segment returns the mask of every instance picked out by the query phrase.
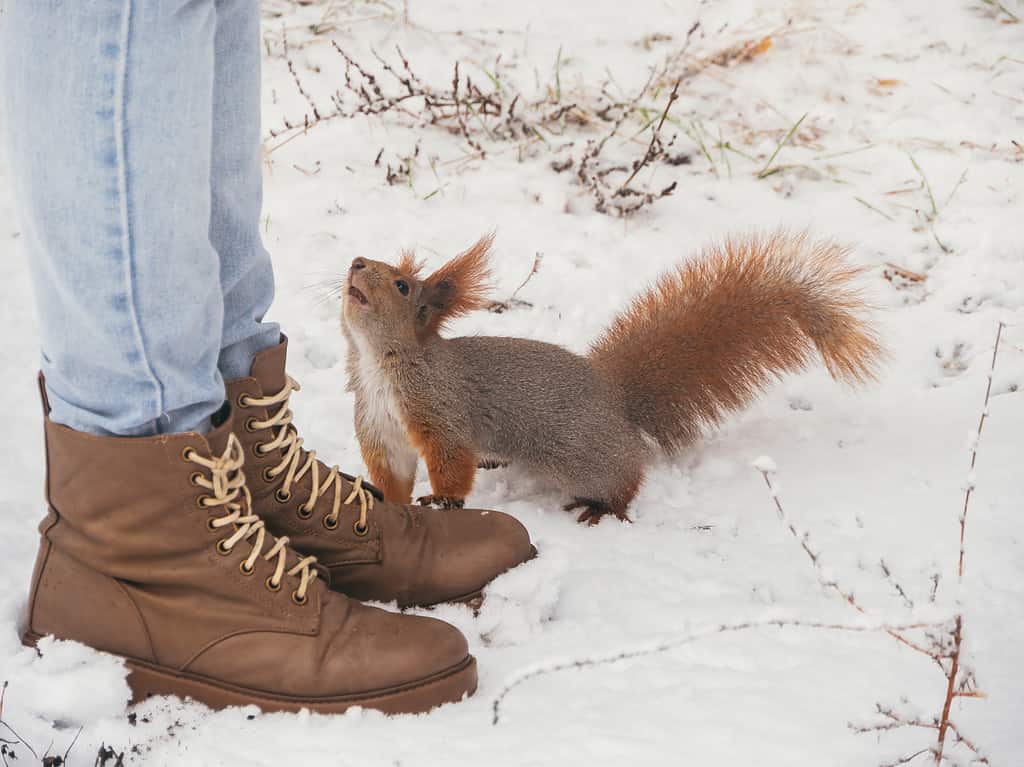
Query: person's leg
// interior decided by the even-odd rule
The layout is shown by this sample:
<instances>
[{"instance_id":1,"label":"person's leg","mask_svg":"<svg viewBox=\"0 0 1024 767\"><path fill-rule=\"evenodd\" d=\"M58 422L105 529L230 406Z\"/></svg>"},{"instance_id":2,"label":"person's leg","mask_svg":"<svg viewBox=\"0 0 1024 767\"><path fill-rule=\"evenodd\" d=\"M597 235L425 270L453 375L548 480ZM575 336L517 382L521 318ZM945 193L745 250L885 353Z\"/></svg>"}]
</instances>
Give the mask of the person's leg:
<instances>
[{"instance_id":1,"label":"person's leg","mask_svg":"<svg viewBox=\"0 0 1024 767\"><path fill-rule=\"evenodd\" d=\"M261 59L259 3L248 0L216 0L216 12L211 189L212 208L209 232L210 239L220 258L220 278L224 301L223 330L219 366L225 379L247 375L255 355L281 341L279 325L261 321L274 297L274 280L270 258L262 243L259 227L262 198L262 162L260 140L260 69Z\"/></svg>"},{"instance_id":2,"label":"person's leg","mask_svg":"<svg viewBox=\"0 0 1024 767\"><path fill-rule=\"evenodd\" d=\"M42 342L42 363L54 420L81 431L130 436L203 429L225 396L218 368L223 311L218 258L209 237L215 17L214 0L97 0L59 3L36 0L7 0L2 44L6 129L15 193L22 210L24 245L34 278Z\"/></svg>"},{"instance_id":3,"label":"person's leg","mask_svg":"<svg viewBox=\"0 0 1024 767\"><path fill-rule=\"evenodd\" d=\"M461 632L443 622L366 607L329 590L314 559L297 554L268 532L250 504L242 466L251 454L240 445L217 365L224 321L219 259L210 242L215 0L6 0L6 38L0 42L6 67L13 169L25 215L26 245L37 283L52 415L75 429L45 417L48 512L31 581L23 641L34 646L47 634L121 656L135 702L156 693L191 697L214 707L256 705L266 710L340 712L355 704L391 712L421 712L474 692L477 670ZM213 427L204 434L140 434L204 425Z\"/></svg>"}]
</instances>

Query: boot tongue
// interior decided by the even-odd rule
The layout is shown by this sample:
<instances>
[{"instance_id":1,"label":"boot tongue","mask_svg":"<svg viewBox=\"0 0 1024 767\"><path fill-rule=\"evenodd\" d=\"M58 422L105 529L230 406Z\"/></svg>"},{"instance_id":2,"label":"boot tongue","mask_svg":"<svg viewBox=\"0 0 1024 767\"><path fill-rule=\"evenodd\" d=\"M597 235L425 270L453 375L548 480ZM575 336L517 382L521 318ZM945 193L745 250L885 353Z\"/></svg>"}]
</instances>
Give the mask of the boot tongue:
<instances>
[{"instance_id":1,"label":"boot tongue","mask_svg":"<svg viewBox=\"0 0 1024 767\"><path fill-rule=\"evenodd\" d=\"M213 457L219 457L226 451L228 439L232 431L233 421L230 404L226 402L223 407L211 417L213 428L206 434L205 438Z\"/></svg>"},{"instance_id":2,"label":"boot tongue","mask_svg":"<svg viewBox=\"0 0 1024 767\"><path fill-rule=\"evenodd\" d=\"M286 375L287 337L282 334L280 343L259 353L254 357L251 369L251 375L259 384L262 391L265 395L272 395L278 393L284 388L286 381Z\"/></svg>"}]
</instances>

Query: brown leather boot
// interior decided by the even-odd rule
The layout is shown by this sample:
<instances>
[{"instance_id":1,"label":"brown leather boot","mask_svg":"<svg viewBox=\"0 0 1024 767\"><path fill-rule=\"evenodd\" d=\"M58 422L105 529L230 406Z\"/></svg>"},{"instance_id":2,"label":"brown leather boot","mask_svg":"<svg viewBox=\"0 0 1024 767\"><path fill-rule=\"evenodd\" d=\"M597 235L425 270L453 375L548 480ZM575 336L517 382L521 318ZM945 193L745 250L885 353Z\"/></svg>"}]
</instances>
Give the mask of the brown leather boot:
<instances>
[{"instance_id":1,"label":"brown leather boot","mask_svg":"<svg viewBox=\"0 0 1024 767\"><path fill-rule=\"evenodd\" d=\"M362 479L345 474L317 459L315 452L303 448L288 405L289 396L299 385L285 373L287 338L256 356L249 377L226 382L229 400L237 409L238 435L247 452L245 470L254 508L274 534L288 536L297 550L314 555L329 570L331 587L359 600L396 601L402 607L414 605L426 606L448 601L479 603L483 587L495 577L533 557L536 552L524 527L514 518L501 512L469 509L441 510L383 502L382 495Z\"/></svg>"},{"instance_id":2,"label":"brown leather boot","mask_svg":"<svg viewBox=\"0 0 1024 767\"><path fill-rule=\"evenodd\" d=\"M251 511L242 468L244 450L231 432L231 418L226 419L206 437L194 433L143 438L111 438L80 433L46 420L48 517L41 526L42 539L31 587L26 644L35 644L44 634L77 641L124 657L134 701L156 693L188 696L214 707L255 704L265 710L340 712L355 704L391 713L419 712L474 692L477 668L460 631L435 619L385 612L328 590L312 557L300 558L287 545L287 539L273 537Z\"/></svg>"}]
</instances>

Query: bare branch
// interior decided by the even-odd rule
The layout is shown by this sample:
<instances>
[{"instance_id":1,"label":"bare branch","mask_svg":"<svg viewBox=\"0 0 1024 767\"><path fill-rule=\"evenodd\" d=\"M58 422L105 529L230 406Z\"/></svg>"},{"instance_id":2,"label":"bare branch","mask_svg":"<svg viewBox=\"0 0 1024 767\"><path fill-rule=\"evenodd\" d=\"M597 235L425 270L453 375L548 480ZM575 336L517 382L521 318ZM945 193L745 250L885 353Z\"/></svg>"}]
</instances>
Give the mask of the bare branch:
<instances>
[{"instance_id":1,"label":"bare branch","mask_svg":"<svg viewBox=\"0 0 1024 767\"><path fill-rule=\"evenodd\" d=\"M905 631L932 625L918 623L894 626L878 625L863 623L848 624L820 622L797 619L766 619L714 625L633 648L618 650L604 655L553 661L519 671L507 681L492 701L492 725L497 725L501 717L501 705L511 691L525 682L537 677L566 670L579 669L615 663L624 660L666 652L697 640L718 634L729 633L764 627L797 628L854 632Z\"/></svg>"},{"instance_id":2,"label":"bare branch","mask_svg":"<svg viewBox=\"0 0 1024 767\"><path fill-rule=\"evenodd\" d=\"M978 446L982 431L989 414L989 404L995 367L1004 323L999 321L992 356L990 368L987 375L987 383L983 407L979 419L978 427L973 439L972 451L968 477L965 489L963 509L960 519L960 542L958 572L958 578L962 580L964 571L965 558L965 551L964 546L967 516L970 500L974 487L974 471L977 458Z\"/></svg>"},{"instance_id":3,"label":"bare branch","mask_svg":"<svg viewBox=\"0 0 1024 767\"><path fill-rule=\"evenodd\" d=\"M530 271L526 277L517 287L507 299L503 301L492 301L486 308L493 313L501 313L517 306L533 306L529 302L523 301L517 298L518 293L523 289L538 272L543 258L543 254L537 251Z\"/></svg>"},{"instance_id":4,"label":"bare branch","mask_svg":"<svg viewBox=\"0 0 1024 767\"><path fill-rule=\"evenodd\" d=\"M793 523L788 520L776 490L772 483L767 469L759 468L766 484L780 520L799 544L810 560L823 586L831 590L838 595L848 604L859 613L867 614L866 610L856 598L852 591L844 589L835 579L826 577L820 562L820 554L811 548L809 542L809 533L800 534ZM895 629L887 629L885 633L905 646L930 658L941 665L941 657L933 650L922 646L914 642Z\"/></svg>"},{"instance_id":5,"label":"bare branch","mask_svg":"<svg viewBox=\"0 0 1024 767\"><path fill-rule=\"evenodd\" d=\"M907 595L900 583L896 581L892 574L890 569L884 559L880 559L880 565L881 569L886 579L904 601L905 605L912 610L914 603Z\"/></svg>"}]
</instances>

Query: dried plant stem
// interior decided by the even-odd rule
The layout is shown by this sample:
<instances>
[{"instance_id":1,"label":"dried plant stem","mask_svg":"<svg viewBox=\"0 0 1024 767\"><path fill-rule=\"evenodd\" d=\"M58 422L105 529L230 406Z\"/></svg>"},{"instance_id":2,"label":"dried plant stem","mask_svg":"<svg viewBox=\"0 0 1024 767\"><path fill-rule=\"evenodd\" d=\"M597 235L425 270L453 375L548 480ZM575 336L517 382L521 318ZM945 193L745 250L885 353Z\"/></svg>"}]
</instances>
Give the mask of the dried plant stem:
<instances>
[{"instance_id":1,"label":"dried plant stem","mask_svg":"<svg viewBox=\"0 0 1024 767\"><path fill-rule=\"evenodd\" d=\"M923 748L911 754L891 762L884 763L879 767L899 767L902 765L908 764L919 756L929 752L930 748Z\"/></svg>"},{"instance_id":2,"label":"dried plant stem","mask_svg":"<svg viewBox=\"0 0 1024 767\"><path fill-rule=\"evenodd\" d=\"M983 0L983 2L1007 15L1011 19L1013 23L1020 23L1020 18L1012 12L1002 3L997 0Z\"/></svg>"},{"instance_id":3,"label":"dried plant stem","mask_svg":"<svg viewBox=\"0 0 1024 767\"><path fill-rule=\"evenodd\" d=\"M681 80L676 80L665 107L656 126L653 131L650 142L644 156L637 164L633 171L622 184L613 196L622 196L630 184L643 167L647 165L655 155L663 125L672 106L678 98L678 92Z\"/></svg>"},{"instance_id":4,"label":"dried plant stem","mask_svg":"<svg viewBox=\"0 0 1024 767\"><path fill-rule=\"evenodd\" d=\"M24 740L21 736L12 726L2 719L3 715L6 692L8 686L8 682L4 680L0 693L0 725L8 731L16 739L13 741L3 740L4 743L12 745L17 744L22 745L29 750L36 761L40 758L37 753L28 742Z\"/></svg>"},{"instance_id":5,"label":"dried plant stem","mask_svg":"<svg viewBox=\"0 0 1024 767\"><path fill-rule=\"evenodd\" d=\"M805 113L797 120L777 146L762 169L757 175L757 178L762 179L776 172L779 169L770 169L772 163L785 145L789 142L809 113Z\"/></svg>"},{"instance_id":6,"label":"dried plant stem","mask_svg":"<svg viewBox=\"0 0 1024 767\"><path fill-rule=\"evenodd\" d=\"M948 208L949 205L959 189L967 179L968 171L969 170L965 169L954 186L943 205L943 209Z\"/></svg>"},{"instance_id":7,"label":"dried plant stem","mask_svg":"<svg viewBox=\"0 0 1024 767\"><path fill-rule=\"evenodd\" d=\"M551 161L548 166L558 174L576 166L575 180L592 196L597 212L625 218L672 194L679 183L673 180L655 189L640 183L641 171L661 163L676 167L691 162L688 153L670 153L676 136L665 136L666 123L675 122L668 114L677 99L681 83L687 82L713 67L731 67L750 61L772 48L774 34L732 44L694 61L688 51L699 22L692 23L680 48L660 66L653 68L642 90L632 101L608 93L606 81L598 90L576 87L581 103L561 103L569 94L561 72L567 59L560 47L554 65L553 81L538 101L528 101L503 77L496 60L492 72L480 67L491 84L482 90L456 61L451 81L434 85L417 76L401 48L395 47L396 56L384 57L371 49L374 61L363 64L343 49L334 38L326 42L343 59L342 82L319 102L303 81L307 69L293 61L286 30L281 33L283 57L294 88L306 104L300 119L283 118L280 127L271 128L263 153L267 157L324 122L361 117L398 117L419 128L431 126L460 136L469 147L464 156L437 164L464 164L502 153L501 143L515 145L522 160L525 151L543 144L548 151L557 152L578 145L582 149ZM652 131L643 156L635 157L633 140L622 142L631 154L610 158L613 149L605 146L628 120L644 117L638 136L648 129ZM657 112L641 103L642 97L656 95L664 84L672 84L669 102ZM602 138L582 140L598 121L611 124L611 130ZM326 31L332 4L314 30L314 36ZM743 154L719 138L720 149ZM698 138L703 154L711 160L707 145ZM396 19L405 10L389 4ZM790 32L780 28L779 36Z\"/></svg>"},{"instance_id":8,"label":"dried plant stem","mask_svg":"<svg viewBox=\"0 0 1024 767\"><path fill-rule=\"evenodd\" d=\"M938 216L938 211L931 186L924 172L912 154L907 154L914 168L922 179L922 184L927 194L930 204L932 217Z\"/></svg>"},{"instance_id":9,"label":"dried plant stem","mask_svg":"<svg viewBox=\"0 0 1024 767\"><path fill-rule=\"evenodd\" d=\"M915 272L892 262L885 262L883 275L889 280L892 281L893 276L897 276L911 283L924 283L927 279L927 275L919 272Z\"/></svg>"},{"instance_id":10,"label":"dried plant stem","mask_svg":"<svg viewBox=\"0 0 1024 767\"><path fill-rule=\"evenodd\" d=\"M890 629L900 631L932 627L934 624L920 623L892 626L861 624L850 624L809 621L798 619L765 619L713 625L634 648L619 650L603 655L551 662L521 671L508 680L492 701L492 725L497 725L501 717L501 705L510 692L528 680L555 672L609 664L629 659L662 653L710 636L766 627L789 628L807 628L811 629L854 632L871 632Z\"/></svg>"},{"instance_id":11,"label":"dried plant stem","mask_svg":"<svg viewBox=\"0 0 1024 767\"><path fill-rule=\"evenodd\" d=\"M948 673L946 694L938 727L937 746L935 750L935 765L941 764L944 750L946 734L950 726L949 714L955 694L955 686L959 671L960 654L962 643L962 615L957 615L954 622L953 640L954 644Z\"/></svg>"},{"instance_id":12,"label":"dried plant stem","mask_svg":"<svg viewBox=\"0 0 1024 767\"><path fill-rule=\"evenodd\" d=\"M493 313L502 313L515 307L524 306L533 306L528 302L517 298L518 294L530 281L539 271L543 258L543 254L537 251L530 271L507 299L503 300L496 300L489 303L486 308Z\"/></svg>"},{"instance_id":13,"label":"dried plant stem","mask_svg":"<svg viewBox=\"0 0 1024 767\"><path fill-rule=\"evenodd\" d=\"M893 767L907 763L926 753L932 753L936 767L944 761L950 732L955 740L954 745L961 745L973 753L973 761L984 764L989 763L976 744L963 735L950 717L953 700L960 697L985 697L976 689L973 674L962 662L963 640L963 614L957 613L943 635L926 634L931 642L931 647L924 647L909 640L899 627L881 627L889 636L934 660L942 670L946 680L945 693L939 716L929 722L916 717L908 717L880 706L875 709L887 720L879 724L852 728L857 732L880 731L911 727L937 730L937 740L934 747L921 750L888 764ZM960 540L958 559L958 581L962 582L965 564L965 541L967 514L974 487L974 474L980 437L989 413L992 385L1004 323L1000 321L997 327L982 410L973 440L968 480L966 484L963 507L959 520ZM800 535L793 523L789 522L769 475L775 466L759 462L755 466L763 477L780 519L800 545L811 561L824 585L831 589L859 613L864 614L865 610L852 593L835 582L824 578L818 554L811 549L807 535ZM885 560L880 560L882 573L908 606L913 608L913 602L893 576ZM939 580L937 573L932 578L933 585L929 601L934 602Z\"/></svg>"},{"instance_id":14,"label":"dried plant stem","mask_svg":"<svg viewBox=\"0 0 1024 767\"><path fill-rule=\"evenodd\" d=\"M800 536L793 523L788 520L777 493L771 481L768 469L758 469L763 477L780 519L808 557L819 575L819 579L825 587L830 589L839 596L860 614L866 615L867 611L858 601L852 591L845 590L835 579L826 579L822 574L819 553L813 551L810 547L807 534ZM884 628L885 633L905 646L930 658L941 666L941 657L935 652L912 641L899 631L892 628Z\"/></svg>"},{"instance_id":15,"label":"dried plant stem","mask_svg":"<svg viewBox=\"0 0 1024 767\"><path fill-rule=\"evenodd\" d=\"M990 366L987 376L987 383L983 407L979 419L977 431L974 435L968 480L966 485L963 508L960 518L960 538L958 572L958 578L963 579L965 560L965 537L967 516L970 500L974 487L973 473L977 459L978 445L982 431L989 414L989 405L996 361L998 353L1004 323L999 321Z\"/></svg>"},{"instance_id":16,"label":"dried plant stem","mask_svg":"<svg viewBox=\"0 0 1024 767\"><path fill-rule=\"evenodd\" d=\"M890 221L894 221L894 218L880 209L859 196L855 196L854 199L867 208L877 213Z\"/></svg>"},{"instance_id":17,"label":"dried plant stem","mask_svg":"<svg viewBox=\"0 0 1024 767\"><path fill-rule=\"evenodd\" d=\"M891 570L883 558L880 562L880 566L884 575L889 583L893 587L903 600L907 607L911 609L914 607L914 602L906 593L902 586L893 576Z\"/></svg>"},{"instance_id":18,"label":"dried plant stem","mask_svg":"<svg viewBox=\"0 0 1024 767\"><path fill-rule=\"evenodd\" d=\"M937 744L935 751L935 765L941 765L948 731L953 730L959 741L978 755L978 750L971 742L960 736L949 716L954 697L973 696L974 691L966 687L970 680L970 676L965 680L960 679L962 640L962 615L958 614L955 618L952 636L953 648L950 657L950 666L948 671L946 693L939 722ZM973 439L969 474L965 489L963 509L960 518L960 539L958 563L958 581L962 583L965 565L965 544L966 524L970 501L974 487L974 471L977 459L978 445L984 425L989 415L989 406L996 362L1004 324L1001 320L997 326L997 330L987 381L985 396L976 434ZM987 764L987 759L982 757L981 761ZM962 689L956 689L959 681Z\"/></svg>"}]
</instances>

